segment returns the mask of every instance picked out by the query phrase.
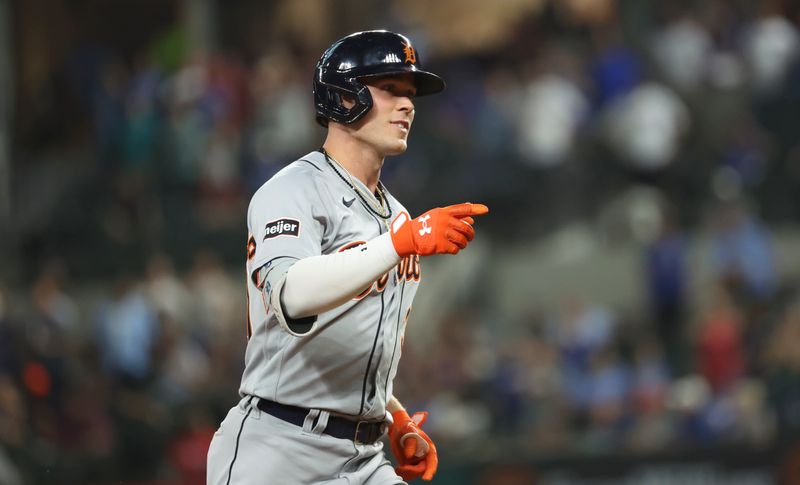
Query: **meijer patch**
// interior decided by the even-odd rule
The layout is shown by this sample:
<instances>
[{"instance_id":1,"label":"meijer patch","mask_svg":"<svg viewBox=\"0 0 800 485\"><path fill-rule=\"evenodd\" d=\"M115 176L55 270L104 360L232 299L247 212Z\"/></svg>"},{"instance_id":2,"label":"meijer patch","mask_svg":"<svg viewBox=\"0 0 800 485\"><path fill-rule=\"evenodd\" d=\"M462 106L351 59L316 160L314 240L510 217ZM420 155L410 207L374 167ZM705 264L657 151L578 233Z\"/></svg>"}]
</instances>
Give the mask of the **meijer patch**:
<instances>
[{"instance_id":1,"label":"meijer patch","mask_svg":"<svg viewBox=\"0 0 800 485\"><path fill-rule=\"evenodd\" d=\"M299 237L300 223L298 220L287 218L283 218L274 221L268 222L265 227L265 234L263 239L265 240L281 236L286 236Z\"/></svg>"}]
</instances>

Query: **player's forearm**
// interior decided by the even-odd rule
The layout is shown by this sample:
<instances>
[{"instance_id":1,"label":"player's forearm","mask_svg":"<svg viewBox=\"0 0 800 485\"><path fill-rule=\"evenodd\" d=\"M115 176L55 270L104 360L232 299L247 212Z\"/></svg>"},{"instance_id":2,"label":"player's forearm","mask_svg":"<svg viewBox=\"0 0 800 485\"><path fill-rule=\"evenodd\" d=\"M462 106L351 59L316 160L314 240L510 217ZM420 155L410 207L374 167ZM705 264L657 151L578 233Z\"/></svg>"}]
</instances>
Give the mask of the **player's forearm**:
<instances>
[{"instance_id":1,"label":"player's forearm","mask_svg":"<svg viewBox=\"0 0 800 485\"><path fill-rule=\"evenodd\" d=\"M339 306L356 296L399 262L400 258L395 250L388 232L362 245L339 253L309 257L298 261L288 270L281 297L285 312L291 318L296 319L319 314Z\"/></svg>"}]
</instances>

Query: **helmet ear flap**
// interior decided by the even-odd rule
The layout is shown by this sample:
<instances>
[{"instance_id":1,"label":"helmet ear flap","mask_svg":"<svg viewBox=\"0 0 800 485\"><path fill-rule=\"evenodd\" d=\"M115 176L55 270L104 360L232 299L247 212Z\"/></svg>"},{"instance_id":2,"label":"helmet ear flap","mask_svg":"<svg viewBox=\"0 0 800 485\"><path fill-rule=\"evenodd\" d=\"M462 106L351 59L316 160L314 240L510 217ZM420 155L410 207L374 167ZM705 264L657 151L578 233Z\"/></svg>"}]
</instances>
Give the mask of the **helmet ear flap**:
<instances>
[{"instance_id":1,"label":"helmet ear flap","mask_svg":"<svg viewBox=\"0 0 800 485\"><path fill-rule=\"evenodd\" d=\"M349 111L343 104L342 94L337 89L332 86L327 85L323 85L315 88L317 99L317 122L324 127L328 126L330 120L337 121Z\"/></svg>"},{"instance_id":2,"label":"helmet ear flap","mask_svg":"<svg viewBox=\"0 0 800 485\"><path fill-rule=\"evenodd\" d=\"M337 91L330 88L327 93L327 100L330 106L334 109L345 109L344 104L343 106L342 98L341 94Z\"/></svg>"},{"instance_id":3,"label":"helmet ear flap","mask_svg":"<svg viewBox=\"0 0 800 485\"><path fill-rule=\"evenodd\" d=\"M328 127L328 120L346 124L353 123L362 117L372 106L372 97L367 86L353 80L347 80L342 83L346 88L340 85L328 84L322 89L317 88L316 92L321 99L317 98L318 108L317 122L323 126ZM352 106L348 108L344 104L344 97L350 98Z\"/></svg>"}]
</instances>

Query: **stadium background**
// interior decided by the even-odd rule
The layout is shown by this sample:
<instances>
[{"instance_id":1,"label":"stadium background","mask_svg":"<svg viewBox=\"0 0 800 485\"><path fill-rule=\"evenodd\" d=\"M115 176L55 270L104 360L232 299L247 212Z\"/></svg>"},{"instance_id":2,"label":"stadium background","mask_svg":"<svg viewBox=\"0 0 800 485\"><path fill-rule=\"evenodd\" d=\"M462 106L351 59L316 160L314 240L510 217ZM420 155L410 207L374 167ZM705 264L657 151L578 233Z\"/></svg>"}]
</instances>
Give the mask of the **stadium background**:
<instances>
[{"instance_id":1,"label":"stadium background","mask_svg":"<svg viewBox=\"0 0 800 485\"><path fill-rule=\"evenodd\" d=\"M790 0L506 0L498 2L443 0L284 0L1 0L0 16L0 484L202 484L206 445L220 418L236 398L245 341L244 297L245 211L250 194L277 169L321 144L324 132L314 125L309 82L315 59L332 40L357 29L389 28L414 38L425 66L442 75L450 86L441 96L418 100L409 153L387 162L382 180L413 213L466 199L491 206L474 243L461 257L426 260L395 391L408 408L430 410L429 430L442 451L437 484L800 483L800 218L800 5Z\"/></svg>"}]
</instances>

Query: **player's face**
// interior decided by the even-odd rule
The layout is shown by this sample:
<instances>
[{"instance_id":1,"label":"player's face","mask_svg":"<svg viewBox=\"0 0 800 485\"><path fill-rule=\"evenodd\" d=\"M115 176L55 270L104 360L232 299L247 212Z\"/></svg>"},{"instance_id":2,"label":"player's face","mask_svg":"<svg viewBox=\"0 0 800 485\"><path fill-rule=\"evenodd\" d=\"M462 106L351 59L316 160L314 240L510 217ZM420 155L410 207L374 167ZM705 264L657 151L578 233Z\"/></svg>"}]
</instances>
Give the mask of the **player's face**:
<instances>
[{"instance_id":1,"label":"player's face","mask_svg":"<svg viewBox=\"0 0 800 485\"><path fill-rule=\"evenodd\" d=\"M415 113L413 101L416 91L412 74L402 74L385 77L369 78L364 80L371 93L373 101L373 106L362 120L357 124L354 136L370 145L385 156L401 154L407 149L407 140Z\"/></svg>"}]
</instances>

